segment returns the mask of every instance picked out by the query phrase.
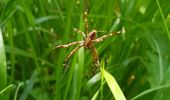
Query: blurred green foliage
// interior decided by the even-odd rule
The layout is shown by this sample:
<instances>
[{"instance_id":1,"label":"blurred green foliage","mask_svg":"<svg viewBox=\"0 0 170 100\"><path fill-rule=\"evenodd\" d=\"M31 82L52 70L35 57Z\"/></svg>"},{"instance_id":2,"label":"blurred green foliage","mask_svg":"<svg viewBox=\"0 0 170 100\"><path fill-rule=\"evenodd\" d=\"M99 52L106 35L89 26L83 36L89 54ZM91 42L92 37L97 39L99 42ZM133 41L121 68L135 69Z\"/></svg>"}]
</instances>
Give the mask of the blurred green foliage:
<instances>
[{"instance_id":1,"label":"blurred green foliage","mask_svg":"<svg viewBox=\"0 0 170 100\"><path fill-rule=\"evenodd\" d=\"M74 47L58 49L54 49L55 45L64 44L82 39L82 37L78 34L73 32L73 28L78 28L84 31L84 25L82 15L85 9L88 9L89 30L95 29L101 31L108 31L104 33L97 33L98 37L106 34L109 32L117 31L124 27L126 32L120 36L110 37L104 41L95 45L99 54L100 60L105 62L105 70L106 70L113 75L121 88L127 100L131 99L141 93L145 93L145 95L139 96L137 100L169 100L170 98L169 94L170 90L169 86L170 82L170 35L169 31L170 27L170 0L110 0L33 0L9 0L5 2L0 2L0 25L2 32L6 53L7 81L8 85L13 84L17 86L22 83L21 87L19 89L16 95L16 87L7 92L8 99L12 99L15 97L20 100L87 100L91 99L100 87L101 83L100 71L96 70L93 74L93 67L94 67L90 51L82 48L70 59L67 68L63 68L63 61L67 55ZM106 84L104 83L101 98L100 95L96 99L113 100L114 98L111 92Z\"/></svg>"},{"instance_id":2,"label":"blurred green foliage","mask_svg":"<svg viewBox=\"0 0 170 100\"><path fill-rule=\"evenodd\" d=\"M0 81L1 79L0 84L0 99L6 98L5 97L5 95L1 94L1 91L6 87L7 83L7 74L6 70L7 72L6 66L6 62L5 51L4 46L3 39L1 31L1 28L0 30Z\"/></svg>"}]
</instances>

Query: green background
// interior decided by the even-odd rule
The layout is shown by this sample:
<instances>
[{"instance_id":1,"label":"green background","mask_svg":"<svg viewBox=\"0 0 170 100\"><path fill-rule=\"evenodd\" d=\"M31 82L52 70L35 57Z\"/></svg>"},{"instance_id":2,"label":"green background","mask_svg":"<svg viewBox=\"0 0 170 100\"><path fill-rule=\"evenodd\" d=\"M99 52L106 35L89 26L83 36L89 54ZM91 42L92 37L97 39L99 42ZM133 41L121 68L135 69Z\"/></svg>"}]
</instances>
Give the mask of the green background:
<instances>
[{"instance_id":1,"label":"green background","mask_svg":"<svg viewBox=\"0 0 170 100\"><path fill-rule=\"evenodd\" d=\"M7 69L7 73L5 72L0 76L1 84L0 89L3 89L12 83L14 86L2 94L8 99L13 100L15 97L20 100L90 100L101 86L100 70L94 68L93 60L90 51L86 48L81 49L69 60L67 68L63 66L64 59L75 46L67 48L62 48L54 49L57 45L69 43L75 41L82 40L82 36L74 32L72 28L77 28L84 31L84 25L83 14L86 8L88 12L89 31L95 29L99 31L106 31L97 33L97 38L111 32L119 31L123 26L126 32L121 35L109 37L102 42L95 44L101 62L104 62L105 69L115 78L127 100L131 99L141 93L147 93L144 95L139 97L138 100L170 100L170 88L165 86L170 85L170 31L170 0L88 0L6 0L0 2L0 27L2 32L4 47L0 44L2 50L0 50L0 59L1 71ZM114 98L107 84L103 84L103 91L96 99L113 100ZM20 86L17 92L17 88L20 83ZM4 67L4 62L7 65ZM152 91L147 91L149 89Z\"/></svg>"}]
</instances>

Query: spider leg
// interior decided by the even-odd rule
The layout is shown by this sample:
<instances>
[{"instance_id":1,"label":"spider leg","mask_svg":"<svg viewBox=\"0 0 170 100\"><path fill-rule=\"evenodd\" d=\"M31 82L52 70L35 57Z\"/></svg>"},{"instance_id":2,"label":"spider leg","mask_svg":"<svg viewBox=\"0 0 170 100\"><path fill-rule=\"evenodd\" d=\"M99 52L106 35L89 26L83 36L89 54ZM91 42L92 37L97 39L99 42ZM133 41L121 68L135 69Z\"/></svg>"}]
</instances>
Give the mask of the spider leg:
<instances>
[{"instance_id":1,"label":"spider leg","mask_svg":"<svg viewBox=\"0 0 170 100\"><path fill-rule=\"evenodd\" d=\"M99 59L97 51L95 47L93 46L92 45L91 50L92 55L94 62L94 64L98 67L100 67Z\"/></svg>"},{"instance_id":2,"label":"spider leg","mask_svg":"<svg viewBox=\"0 0 170 100\"><path fill-rule=\"evenodd\" d=\"M123 32L121 31L117 31L119 32L113 32L109 34L105 35L94 40L92 41L97 43L98 42L100 42L109 37L115 35L119 35L119 34Z\"/></svg>"},{"instance_id":3,"label":"spider leg","mask_svg":"<svg viewBox=\"0 0 170 100\"><path fill-rule=\"evenodd\" d=\"M76 41L78 42L74 42L67 44L63 45L59 45L56 47L54 48L65 48L75 45L79 44L83 44L85 42L83 41Z\"/></svg>"},{"instance_id":4,"label":"spider leg","mask_svg":"<svg viewBox=\"0 0 170 100\"><path fill-rule=\"evenodd\" d=\"M79 49L83 46L83 44L78 46L74 49L73 49L65 59L64 62L67 62L70 57Z\"/></svg>"},{"instance_id":5,"label":"spider leg","mask_svg":"<svg viewBox=\"0 0 170 100\"><path fill-rule=\"evenodd\" d=\"M74 31L78 33L82 34L82 35L85 40L86 36L85 33L78 29L74 28Z\"/></svg>"},{"instance_id":6,"label":"spider leg","mask_svg":"<svg viewBox=\"0 0 170 100\"><path fill-rule=\"evenodd\" d=\"M87 12L87 8L86 11L84 13L84 20L85 32L87 36L88 34L88 25Z\"/></svg>"}]
</instances>

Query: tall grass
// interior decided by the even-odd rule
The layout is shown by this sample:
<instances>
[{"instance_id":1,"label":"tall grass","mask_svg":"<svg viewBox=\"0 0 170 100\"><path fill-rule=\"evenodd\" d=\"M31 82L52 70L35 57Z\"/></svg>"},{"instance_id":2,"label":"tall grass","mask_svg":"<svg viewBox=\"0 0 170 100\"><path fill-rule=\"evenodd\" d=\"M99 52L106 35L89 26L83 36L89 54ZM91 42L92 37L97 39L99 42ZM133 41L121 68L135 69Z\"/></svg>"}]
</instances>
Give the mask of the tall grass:
<instances>
[{"instance_id":1,"label":"tall grass","mask_svg":"<svg viewBox=\"0 0 170 100\"><path fill-rule=\"evenodd\" d=\"M0 84L0 99L6 98L4 94L3 93L3 88L4 90L7 84L7 75L6 68L7 70L6 66L6 62L5 51L3 40L1 29L0 30L0 56L1 54L0 59L0 81L1 79Z\"/></svg>"},{"instance_id":2,"label":"tall grass","mask_svg":"<svg viewBox=\"0 0 170 100\"><path fill-rule=\"evenodd\" d=\"M0 92L8 86L14 84L21 87L20 88L14 87L15 88L5 90L7 98L11 99L46 100L69 100L67 99L78 100L83 99L88 100L92 98L108 100L114 99L115 98L101 75L99 68L94 71L93 60L89 49L82 48L70 59L66 68L63 65L64 60L67 55L75 46L68 48L53 49L60 44L66 44L75 41L82 40L81 35L73 32L73 28L77 28L84 31L84 24L82 14L87 7L88 11L89 31L94 29L107 32L97 33L97 38L108 33L108 32L119 31L123 26L125 29L125 33L119 36L111 37L102 42L95 44L97 50L101 61L104 61L105 65L105 70L114 77L121 89L127 100L131 99L168 100L170 99L168 94L170 91L169 87L170 63L170 50L169 33L170 11L169 0L159 1L161 0L80 0L8 0L4 1L0 1L0 27L2 32L4 48L0 50L0 58L4 58L0 62L0 71L4 70L0 75L1 80L0 83L5 85L0 85ZM24 85L18 85L22 83Z\"/></svg>"}]
</instances>

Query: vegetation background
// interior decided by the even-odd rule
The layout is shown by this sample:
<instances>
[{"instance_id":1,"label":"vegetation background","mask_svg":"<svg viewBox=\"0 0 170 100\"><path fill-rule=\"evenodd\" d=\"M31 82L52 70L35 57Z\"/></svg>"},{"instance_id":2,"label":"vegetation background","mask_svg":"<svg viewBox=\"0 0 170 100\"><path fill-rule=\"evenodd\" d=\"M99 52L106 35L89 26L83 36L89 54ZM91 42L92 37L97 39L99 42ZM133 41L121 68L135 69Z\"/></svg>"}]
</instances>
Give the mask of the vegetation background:
<instances>
[{"instance_id":1,"label":"vegetation background","mask_svg":"<svg viewBox=\"0 0 170 100\"><path fill-rule=\"evenodd\" d=\"M87 100L91 99L101 86L101 78L100 71L96 70L93 74L93 64L90 52L86 49L81 49L69 60L68 67L64 68L62 64L66 56L74 47L58 49L52 49L59 44L64 44L82 39L81 35L73 32L73 28L84 30L83 14L86 7L88 10L89 30L95 29L101 31L108 31L106 32L97 34L98 37L106 34L109 32L117 31L124 27L126 32L120 36L110 37L104 41L95 45L97 49L100 59L104 64L105 69L115 78L127 100L134 99L135 95L137 100L170 100L169 92L170 94L170 31L170 0L88 0L10 0L1 0L0 3L0 56L0 99L3 100L8 99L13 100ZM96 99L113 100L114 98L106 82L103 86L103 92ZM6 88L5 92L1 91Z\"/></svg>"}]
</instances>

